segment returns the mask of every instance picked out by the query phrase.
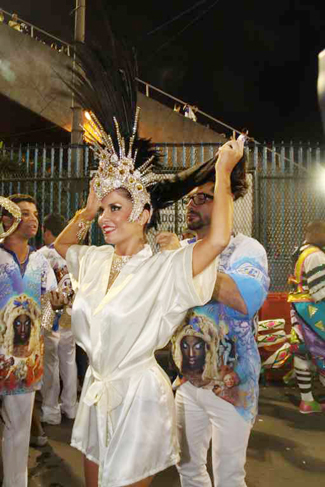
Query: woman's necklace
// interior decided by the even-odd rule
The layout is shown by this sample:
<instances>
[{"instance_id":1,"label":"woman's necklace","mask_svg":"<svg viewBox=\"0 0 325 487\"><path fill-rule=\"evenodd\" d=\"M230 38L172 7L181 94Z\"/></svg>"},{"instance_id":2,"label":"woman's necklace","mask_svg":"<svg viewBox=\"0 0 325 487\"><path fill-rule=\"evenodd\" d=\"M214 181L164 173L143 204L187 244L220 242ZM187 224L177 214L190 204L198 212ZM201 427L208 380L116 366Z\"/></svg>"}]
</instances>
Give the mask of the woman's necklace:
<instances>
[{"instance_id":1,"label":"woman's necklace","mask_svg":"<svg viewBox=\"0 0 325 487\"><path fill-rule=\"evenodd\" d=\"M114 252L110 272L109 280L108 282L107 291L109 290L115 281L124 265L130 260L132 256L120 256L115 253Z\"/></svg>"}]
</instances>

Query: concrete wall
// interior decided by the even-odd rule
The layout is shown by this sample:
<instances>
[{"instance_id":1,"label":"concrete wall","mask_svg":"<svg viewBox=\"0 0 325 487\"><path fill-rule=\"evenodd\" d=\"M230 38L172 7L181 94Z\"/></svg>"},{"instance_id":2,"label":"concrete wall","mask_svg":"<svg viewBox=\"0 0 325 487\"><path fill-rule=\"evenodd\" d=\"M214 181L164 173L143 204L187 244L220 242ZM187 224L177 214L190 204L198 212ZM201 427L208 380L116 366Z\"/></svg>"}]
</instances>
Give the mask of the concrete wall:
<instances>
[{"instance_id":1,"label":"concrete wall","mask_svg":"<svg viewBox=\"0 0 325 487\"><path fill-rule=\"evenodd\" d=\"M146 137L152 138L153 142L160 143L210 143L223 142L226 140L216 132L204 126L189 119L158 102L139 93L138 101L141 108L140 125L140 135Z\"/></svg>"},{"instance_id":2,"label":"concrete wall","mask_svg":"<svg viewBox=\"0 0 325 487\"><path fill-rule=\"evenodd\" d=\"M63 75L71 61L68 57L33 39L3 24L0 24L0 92L7 97L63 128L69 129L71 116L71 98L63 99L57 92L61 91L63 87L62 83L58 77L57 73Z\"/></svg>"},{"instance_id":3,"label":"concrete wall","mask_svg":"<svg viewBox=\"0 0 325 487\"><path fill-rule=\"evenodd\" d=\"M67 68L71 66L71 59L46 45L15 30L4 24L0 24L0 92L7 97L36 113L55 124L67 130L71 129L71 98L61 95L66 89L59 76L67 77ZM140 127L140 135L151 139L157 143L184 143L219 142L224 140L219 134L205 127L186 118L160 103L139 93L139 104L141 108Z\"/></svg>"}]
</instances>

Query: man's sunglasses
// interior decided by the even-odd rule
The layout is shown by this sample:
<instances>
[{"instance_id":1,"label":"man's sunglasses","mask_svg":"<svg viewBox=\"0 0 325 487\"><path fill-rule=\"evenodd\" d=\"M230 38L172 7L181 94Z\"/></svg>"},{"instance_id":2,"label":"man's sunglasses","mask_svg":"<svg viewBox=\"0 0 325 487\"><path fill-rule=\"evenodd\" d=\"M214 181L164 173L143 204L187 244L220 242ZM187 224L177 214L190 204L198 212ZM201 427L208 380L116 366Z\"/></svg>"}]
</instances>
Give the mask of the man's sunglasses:
<instances>
[{"instance_id":1,"label":"man's sunglasses","mask_svg":"<svg viewBox=\"0 0 325 487\"><path fill-rule=\"evenodd\" d=\"M197 206L203 205L207 201L211 201L213 200L213 196L205 193L197 193L190 196L188 196L184 198L183 199L184 204L187 205L191 202L193 202L194 205Z\"/></svg>"}]
</instances>

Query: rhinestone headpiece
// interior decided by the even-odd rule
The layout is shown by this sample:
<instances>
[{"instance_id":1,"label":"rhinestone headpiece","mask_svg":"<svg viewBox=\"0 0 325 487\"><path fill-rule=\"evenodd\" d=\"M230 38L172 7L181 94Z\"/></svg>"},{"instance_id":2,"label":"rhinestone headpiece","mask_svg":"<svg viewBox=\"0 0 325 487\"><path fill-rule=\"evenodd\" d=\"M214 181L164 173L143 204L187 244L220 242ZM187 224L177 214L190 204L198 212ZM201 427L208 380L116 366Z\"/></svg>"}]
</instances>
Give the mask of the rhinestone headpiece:
<instances>
[{"instance_id":1,"label":"rhinestone headpiece","mask_svg":"<svg viewBox=\"0 0 325 487\"><path fill-rule=\"evenodd\" d=\"M19 206L9 199L4 197L0 196L0 207L4 208L13 216L14 220L14 221L10 228L6 231L2 233L0 233L0 241L12 234L15 231L19 224L21 220L21 211L19 207Z\"/></svg>"},{"instance_id":2,"label":"rhinestone headpiece","mask_svg":"<svg viewBox=\"0 0 325 487\"><path fill-rule=\"evenodd\" d=\"M114 116L114 122L116 131L119 151L116 152L111 136L106 133L94 113L90 112L85 113L87 121L84 126L86 140L90 145L94 152L95 156L99 161L99 166L93 180L94 191L100 201L108 194L116 189L123 188L129 192L132 198L133 206L129 221L133 222L137 220L141 214L146 204L151 205L150 195L146 188L151 185L167 177L152 171L152 162L155 156L152 156L137 169L135 169L135 161L137 154L137 150L133 151L133 146L136 135L140 108L138 107L136 111L135 120L132 133L128 145L128 150L126 150L126 140L121 135L118 122Z\"/></svg>"}]
</instances>

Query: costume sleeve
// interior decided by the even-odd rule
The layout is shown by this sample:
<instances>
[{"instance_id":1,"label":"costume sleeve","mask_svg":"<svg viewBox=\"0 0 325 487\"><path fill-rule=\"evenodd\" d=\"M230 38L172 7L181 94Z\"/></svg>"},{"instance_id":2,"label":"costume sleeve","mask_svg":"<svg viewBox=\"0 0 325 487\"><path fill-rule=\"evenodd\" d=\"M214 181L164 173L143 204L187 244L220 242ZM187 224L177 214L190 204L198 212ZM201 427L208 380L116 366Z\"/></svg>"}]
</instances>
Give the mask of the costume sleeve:
<instances>
[{"instance_id":1,"label":"costume sleeve","mask_svg":"<svg viewBox=\"0 0 325 487\"><path fill-rule=\"evenodd\" d=\"M325 253L321 251L314 253L310 255L305 259L304 266L304 272L307 280L309 291L315 302L317 302L325 300Z\"/></svg>"},{"instance_id":2,"label":"costume sleeve","mask_svg":"<svg viewBox=\"0 0 325 487\"><path fill-rule=\"evenodd\" d=\"M169 298L169 304L172 309L177 308L178 312L182 312L195 306L201 306L205 304L211 299L214 288L217 272L218 259L216 259L203 271L198 275L193 278L192 261L194 244L190 244L175 251L171 251L168 268L168 275L164 287Z\"/></svg>"},{"instance_id":3,"label":"costume sleeve","mask_svg":"<svg viewBox=\"0 0 325 487\"><path fill-rule=\"evenodd\" d=\"M86 253L97 247L90 247L86 245L73 245L69 247L66 256L66 261L70 276L73 288L76 291L80 279L82 266L86 257Z\"/></svg>"},{"instance_id":4,"label":"costume sleeve","mask_svg":"<svg viewBox=\"0 0 325 487\"><path fill-rule=\"evenodd\" d=\"M246 318L251 319L261 307L267 296L269 285L268 269L266 253L263 247L256 240L250 239L236 250L231 258L230 267L226 272L234 281L246 305L247 311L247 316L225 305L225 310L227 315L232 318L241 320Z\"/></svg>"}]
</instances>

